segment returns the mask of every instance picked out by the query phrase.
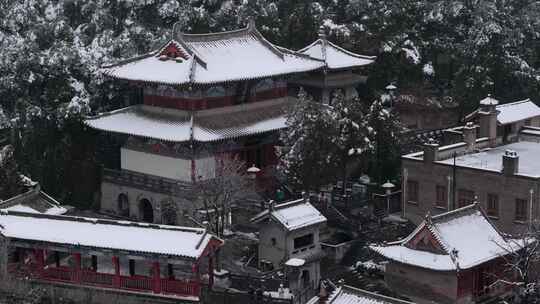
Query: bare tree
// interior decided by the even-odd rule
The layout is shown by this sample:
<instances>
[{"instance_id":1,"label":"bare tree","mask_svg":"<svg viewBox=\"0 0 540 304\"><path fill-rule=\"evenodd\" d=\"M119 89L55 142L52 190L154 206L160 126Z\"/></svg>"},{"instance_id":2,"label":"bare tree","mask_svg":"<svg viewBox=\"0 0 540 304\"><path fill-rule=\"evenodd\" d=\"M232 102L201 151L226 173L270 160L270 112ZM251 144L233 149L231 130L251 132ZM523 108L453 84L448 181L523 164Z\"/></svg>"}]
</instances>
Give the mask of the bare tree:
<instances>
[{"instance_id":1,"label":"bare tree","mask_svg":"<svg viewBox=\"0 0 540 304\"><path fill-rule=\"evenodd\" d=\"M247 173L247 167L245 163L236 157L225 156L218 159L216 167L213 169L214 173L208 171L205 175L208 179L199 178L195 186L195 190L199 198L202 202L206 213L206 220L215 234L219 237L222 237L227 224L230 224L230 217L232 213L232 205L244 198L251 196L254 192L254 183Z\"/></svg>"},{"instance_id":2,"label":"bare tree","mask_svg":"<svg viewBox=\"0 0 540 304\"><path fill-rule=\"evenodd\" d=\"M507 245L496 244L506 252L504 258L504 271L503 275L498 274L494 284L502 284L509 285L514 289L512 303L529 303L531 304L540 303L539 276L538 272L540 260L540 230L537 224L530 223L527 229L517 237L513 238L507 238Z\"/></svg>"}]
</instances>

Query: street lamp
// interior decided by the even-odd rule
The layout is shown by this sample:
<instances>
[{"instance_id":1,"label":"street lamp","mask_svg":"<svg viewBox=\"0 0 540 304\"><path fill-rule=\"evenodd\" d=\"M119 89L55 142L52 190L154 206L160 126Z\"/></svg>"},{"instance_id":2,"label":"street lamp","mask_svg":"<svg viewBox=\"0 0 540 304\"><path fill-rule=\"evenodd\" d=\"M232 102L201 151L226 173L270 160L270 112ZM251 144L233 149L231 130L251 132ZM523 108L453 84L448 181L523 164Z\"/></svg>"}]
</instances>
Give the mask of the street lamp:
<instances>
[{"instance_id":1,"label":"street lamp","mask_svg":"<svg viewBox=\"0 0 540 304\"><path fill-rule=\"evenodd\" d=\"M393 102L395 98L395 93L397 89L397 85L396 87L395 85L391 83L385 87L385 89L387 92L390 98L389 98L390 103L390 107L394 106L393 105Z\"/></svg>"},{"instance_id":2,"label":"street lamp","mask_svg":"<svg viewBox=\"0 0 540 304\"><path fill-rule=\"evenodd\" d=\"M395 185L387 180L386 183L385 183L381 185L384 190L385 188L385 194L387 202L387 212L389 216L390 214L390 196L392 192L392 189L395 188Z\"/></svg>"},{"instance_id":3,"label":"street lamp","mask_svg":"<svg viewBox=\"0 0 540 304\"><path fill-rule=\"evenodd\" d=\"M258 174L261 170L254 165L256 164L254 164L249 168L247 170L248 176L253 180L255 180L256 179Z\"/></svg>"}]
</instances>

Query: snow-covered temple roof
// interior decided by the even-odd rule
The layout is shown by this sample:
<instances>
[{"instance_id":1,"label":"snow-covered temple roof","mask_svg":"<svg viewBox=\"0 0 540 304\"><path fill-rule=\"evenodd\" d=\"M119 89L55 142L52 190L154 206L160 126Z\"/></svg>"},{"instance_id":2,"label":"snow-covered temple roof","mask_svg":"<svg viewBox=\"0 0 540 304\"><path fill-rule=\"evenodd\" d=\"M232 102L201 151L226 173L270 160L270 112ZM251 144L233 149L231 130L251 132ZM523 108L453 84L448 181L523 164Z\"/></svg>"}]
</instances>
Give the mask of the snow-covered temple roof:
<instances>
[{"instance_id":1,"label":"snow-covered temple roof","mask_svg":"<svg viewBox=\"0 0 540 304\"><path fill-rule=\"evenodd\" d=\"M349 286L345 285L337 288L331 293L325 303L328 304L412 304L412 302L397 299L356 288Z\"/></svg>"},{"instance_id":2,"label":"snow-covered temple roof","mask_svg":"<svg viewBox=\"0 0 540 304\"><path fill-rule=\"evenodd\" d=\"M256 28L254 23L250 23L246 28L238 30L219 33L201 34L186 34L174 29L174 38L169 41L161 48L139 57L130 59L111 66L107 66L102 69L103 73L114 78L136 81L176 85L189 84L207 84L263 78L317 70L324 67L324 62L299 53L275 46L264 38Z\"/></svg>"},{"instance_id":3,"label":"snow-covered temple roof","mask_svg":"<svg viewBox=\"0 0 540 304\"><path fill-rule=\"evenodd\" d=\"M302 199L292 201L273 206L273 210L266 210L260 213L251 219L251 222L258 223L270 217L275 220L288 230L291 231L310 226L326 222L327 220L316 208L307 201Z\"/></svg>"},{"instance_id":4,"label":"snow-covered temple roof","mask_svg":"<svg viewBox=\"0 0 540 304\"><path fill-rule=\"evenodd\" d=\"M510 251L518 249L522 246L516 241L506 240L487 218L478 203L435 216L427 215L425 220L421 223L413 233L403 240L382 246L372 245L370 248L387 258L398 262L419 267L441 271L449 271L461 269L468 269L481 264L497 257L506 255ZM416 248L419 243L425 246L433 246L432 250ZM434 244L429 240L435 240Z\"/></svg>"},{"instance_id":5,"label":"snow-covered temple roof","mask_svg":"<svg viewBox=\"0 0 540 304\"><path fill-rule=\"evenodd\" d=\"M286 128L286 109L291 103L290 98L280 98L260 102L193 112L171 109L167 109L144 105L133 106L87 118L84 123L94 129L173 142L182 142L192 140L202 142L209 142L240 137L243 136L260 134Z\"/></svg>"},{"instance_id":6,"label":"snow-covered temple roof","mask_svg":"<svg viewBox=\"0 0 540 304\"><path fill-rule=\"evenodd\" d=\"M308 46L298 51L308 56L319 59L325 62L327 67L332 70L335 69L339 69L365 66L374 63L376 56L366 56L354 53L344 49L336 45L329 41L323 36Z\"/></svg>"},{"instance_id":7,"label":"snow-covered temple roof","mask_svg":"<svg viewBox=\"0 0 540 304\"><path fill-rule=\"evenodd\" d=\"M0 210L0 234L8 238L27 241L44 242L59 245L72 245L100 249L120 250L137 253L167 255L193 259L197 259L202 256L207 246L212 242L222 243L203 229L140 223L125 221L117 221L101 219L66 216L59 216L13 212Z\"/></svg>"},{"instance_id":8,"label":"snow-covered temple roof","mask_svg":"<svg viewBox=\"0 0 540 304\"><path fill-rule=\"evenodd\" d=\"M31 189L25 193L0 202L0 209L12 211L31 213L38 213L56 215L61 215L69 211L53 198L44 192L37 189Z\"/></svg>"},{"instance_id":9,"label":"snow-covered temple roof","mask_svg":"<svg viewBox=\"0 0 540 304\"><path fill-rule=\"evenodd\" d=\"M502 125L514 123L519 121L523 121L529 119L540 116L540 107L539 107L529 99L527 99L510 103L500 104L499 105L497 101L490 97L487 97L481 101L481 105L486 104L492 105L496 105L496 109L498 113L497 118L498 124ZM464 118L467 122L477 116L479 110L475 110L475 111L469 114Z\"/></svg>"}]
</instances>

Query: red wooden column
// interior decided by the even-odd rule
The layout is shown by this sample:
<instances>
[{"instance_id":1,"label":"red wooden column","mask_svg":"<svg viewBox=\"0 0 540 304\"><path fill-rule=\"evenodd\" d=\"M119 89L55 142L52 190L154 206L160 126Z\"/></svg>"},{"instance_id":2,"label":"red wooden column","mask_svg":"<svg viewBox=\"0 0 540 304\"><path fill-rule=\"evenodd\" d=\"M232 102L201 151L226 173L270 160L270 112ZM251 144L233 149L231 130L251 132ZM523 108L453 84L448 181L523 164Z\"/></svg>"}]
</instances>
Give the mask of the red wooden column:
<instances>
[{"instance_id":1,"label":"red wooden column","mask_svg":"<svg viewBox=\"0 0 540 304\"><path fill-rule=\"evenodd\" d=\"M72 255L74 259L74 267L73 271L74 271L73 279L74 281L79 283L81 280L81 254L79 253L73 253Z\"/></svg>"},{"instance_id":2,"label":"red wooden column","mask_svg":"<svg viewBox=\"0 0 540 304\"><path fill-rule=\"evenodd\" d=\"M212 254L208 256L208 273L209 279L208 284L210 289L212 288L214 281L214 266L213 264L214 260L213 255L213 251Z\"/></svg>"},{"instance_id":3,"label":"red wooden column","mask_svg":"<svg viewBox=\"0 0 540 304\"><path fill-rule=\"evenodd\" d=\"M40 278L43 275L45 263L44 258L44 250L42 249L34 249L34 254L36 262L36 266L37 274Z\"/></svg>"},{"instance_id":4,"label":"red wooden column","mask_svg":"<svg viewBox=\"0 0 540 304\"><path fill-rule=\"evenodd\" d=\"M160 270L160 266L159 262L153 262L153 292L158 294L161 293L161 285Z\"/></svg>"},{"instance_id":5,"label":"red wooden column","mask_svg":"<svg viewBox=\"0 0 540 304\"><path fill-rule=\"evenodd\" d=\"M120 288L120 266L119 259L117 256L113 256L112 259L112 263L115 271L115 275L113 279L113 287L116 288Z\"/></svg>"}]
</instances>

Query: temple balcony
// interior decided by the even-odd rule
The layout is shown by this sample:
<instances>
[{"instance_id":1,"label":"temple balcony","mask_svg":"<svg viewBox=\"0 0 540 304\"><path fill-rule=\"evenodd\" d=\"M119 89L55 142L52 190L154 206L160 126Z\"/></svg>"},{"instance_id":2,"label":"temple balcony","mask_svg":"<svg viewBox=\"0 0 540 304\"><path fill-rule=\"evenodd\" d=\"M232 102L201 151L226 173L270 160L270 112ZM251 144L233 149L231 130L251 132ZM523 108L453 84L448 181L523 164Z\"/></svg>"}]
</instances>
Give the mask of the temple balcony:
<instances>
[{"instance_id":1,"label":"temple balcony","mask_svg":"<svg viewBox=\"0 0 540 304\"><path fill-rule=\"evenodd\" d=\"M104 168L103 170L102 179L103 182L108 182L119 185L123 185L146 190L170 195L174 195L191 191L193 186L192 183L175 180L127 170L116 170Z\"/></svg>"}]
</instances>

